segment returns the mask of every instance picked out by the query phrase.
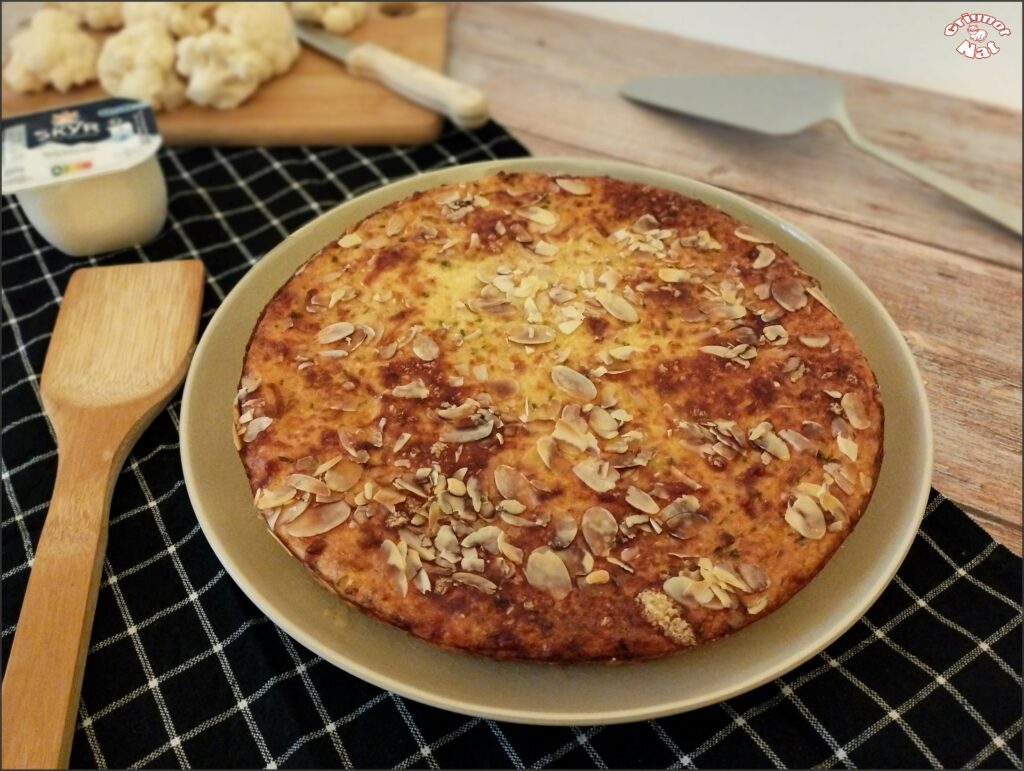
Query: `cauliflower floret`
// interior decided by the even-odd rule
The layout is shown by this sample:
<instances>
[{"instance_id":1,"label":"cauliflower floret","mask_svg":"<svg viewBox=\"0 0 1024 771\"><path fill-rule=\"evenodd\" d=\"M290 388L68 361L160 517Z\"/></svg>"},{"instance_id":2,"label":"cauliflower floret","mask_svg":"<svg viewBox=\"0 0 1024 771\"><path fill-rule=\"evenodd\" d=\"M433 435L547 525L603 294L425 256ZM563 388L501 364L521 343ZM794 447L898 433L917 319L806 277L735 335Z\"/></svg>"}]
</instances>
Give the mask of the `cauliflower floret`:
<instances>
[{"instance_id":1,"label":"cauliflower floret","mask_svg":"<svg viewBox=\"0 0 1024 771\"><path fill-rule=\"evenodd\" d=\"M123 12L125 25L129 26L145 20L156 19L164 23L173 36L181 38L200 34L209 30L212 25L211 14L218 4L217 2L157 2L125 2Z\"/></svg>"},{"instance_id":2,"label":"cauliflower floret","mask_svg":"<svg viewBox=\"0 0 1024 771\"><path fill-rule=\"evenodd\" d=\"M216 26L224 29L233 37L244 42L261 57L265 65L265 69L260 79L265 80L284 73L291 68L299 54L300 46L294 32L292 19L285 2L232 2L219 5L215 13Z\"/></svg>"},{"instance_id":3,"label":"cauliflower floret","mask_svg":"<svg viewBox=\"0 0 1024 771\"><path fill-rule=\"evenodd\" d=\"M262 75L266 70L266 63L247 43L222 31L216 30L200 35L181 39L177 45L177 71L188 78L186 95L193 103L218 109L231 109L242 103L254 93L262 81Z\"/></svg>"},{"instance_id":4,"label":"cauliflower floret","mask_svg":"<svg viewBox=\"0 0 1024 771\"><path fill-rule=\"evenodd\" d=\"M136 99L147 102L156 110L173 109L181 105L185 98L185 86L175 73L175 40L162 22L156 19L149 19L132 25L109 38L102 48L98 62L99 79L103 88L113 96Z\"/></svg>"},{"instance_id":5,"label":"cauliflower floret","mask_svg":"<svg viewBox=\"0 0 1024 771\"><path fill-rule=\"evenodd\" d=\"M96 64L99 46L92 37L78 28L78 20L75 15L56 9L44 8L33 16L28 28L14 36L10 42L11 57L4 71L4 78L16 91L37 91L50 85L62 92L96 79Z\"/></svg>"},{"instance_id":6,"label":"cauliflower floret","mask_svg":"<svg viewBox=\"0 0 1024 771\"><path fill-rule=\"evenodd\" d=\"M119 27L123 24L122 11L122 2L57 2L57 7L74 15L86 26L95 30L113 29Z\"/></svg>"},{"instance_id":7,"label":"cauliflower floret","mask_svg":"<svg viewBox=\"0 0 1024 771\"><path fill-rule=\"evenodd\" d=\"M216 28L201 35L184 38L178 42L177 72L189 78L186 96L197 104L223 109L236 107L252 95L261 83L285 72L293 65L299 53L299 46L287 7L284 2L233 2L219 5L215 13Z\"/></svg>"},{"instance_id":8,"label":"cauliflower floret","mask_svg":"<svg viewBox=\"0 0 1024 771\"><path fill-rule=\"evenodd\" d=\"M317 24L321 26L331 33L341 35L349 33L365 21L368 11L366 2L290 2L291 13L296 19Z\"/></svg>"}]
</instances>

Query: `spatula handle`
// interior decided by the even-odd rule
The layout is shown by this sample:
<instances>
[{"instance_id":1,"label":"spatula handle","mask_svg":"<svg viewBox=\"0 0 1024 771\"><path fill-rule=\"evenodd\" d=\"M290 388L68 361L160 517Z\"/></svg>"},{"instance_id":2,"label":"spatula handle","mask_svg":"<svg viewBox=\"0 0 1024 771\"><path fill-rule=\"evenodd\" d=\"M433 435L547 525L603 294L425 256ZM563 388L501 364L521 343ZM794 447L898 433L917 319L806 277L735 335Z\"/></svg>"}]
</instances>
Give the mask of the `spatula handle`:
<instances>
[{"instance_id":1,"label":"spatula handle","mask_svg":"<svg viewBox=\"0 0 1024 771\"><path fill-rule=\"evenodd\" d=\"M116 465L119 469L121 458L115 458L116 451L73 446L61 449L54 492L35 555L2 687L2 768L67 768L86 655L92 625L107 539L109 503Z\"/></svg>"}]
</instances>

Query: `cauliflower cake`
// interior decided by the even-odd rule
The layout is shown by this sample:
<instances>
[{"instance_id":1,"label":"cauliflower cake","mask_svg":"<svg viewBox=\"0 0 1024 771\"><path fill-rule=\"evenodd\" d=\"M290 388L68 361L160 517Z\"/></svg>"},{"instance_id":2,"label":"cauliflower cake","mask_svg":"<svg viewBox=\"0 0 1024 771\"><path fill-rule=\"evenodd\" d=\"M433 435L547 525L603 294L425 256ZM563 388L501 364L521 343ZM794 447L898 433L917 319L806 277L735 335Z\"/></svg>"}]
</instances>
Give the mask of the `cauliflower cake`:
<instances>
[{"instance_id":1,"label":"cauliflower cake","mask_svg":"<svg viewBox=\"0 0 1024 771\"><path fill-rule=\"evenodd\" d=\"M875 375L819 287L776 243L714 208L666 190L608 178L505 173L415 194L368 217L311 256L264 308L248 344L234 410L234 436L258 512L275 538L327 588L369 614L445 648L498 658L575 662L652 658L708 643L771 613L810 581L855 527L869 501L882 459L883 411Z\"/></svg>"}]
</instances>

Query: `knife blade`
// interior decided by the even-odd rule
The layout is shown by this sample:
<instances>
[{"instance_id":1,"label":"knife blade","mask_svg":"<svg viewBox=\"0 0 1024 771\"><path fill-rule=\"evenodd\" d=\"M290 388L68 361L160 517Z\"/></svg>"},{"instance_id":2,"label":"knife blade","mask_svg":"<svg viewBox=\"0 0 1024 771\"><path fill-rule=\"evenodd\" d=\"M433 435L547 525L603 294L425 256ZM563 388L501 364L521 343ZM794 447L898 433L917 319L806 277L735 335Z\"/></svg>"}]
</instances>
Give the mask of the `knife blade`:
<instances>
[{"instance_id":1,"label":"knife blade","mask_svg":"<svg viewBox=\"0 0 1024 771\"><path fill-rule=\"evenodd\" d=\"M488 120L487 98L478 89L450 78L425 66L371 43L355 43L311 25L296 22L295 33L302 43L345 64L351 74L375 80L410 100L446 116L461 128L477 128Z\"/></svg>"}]
</instances>

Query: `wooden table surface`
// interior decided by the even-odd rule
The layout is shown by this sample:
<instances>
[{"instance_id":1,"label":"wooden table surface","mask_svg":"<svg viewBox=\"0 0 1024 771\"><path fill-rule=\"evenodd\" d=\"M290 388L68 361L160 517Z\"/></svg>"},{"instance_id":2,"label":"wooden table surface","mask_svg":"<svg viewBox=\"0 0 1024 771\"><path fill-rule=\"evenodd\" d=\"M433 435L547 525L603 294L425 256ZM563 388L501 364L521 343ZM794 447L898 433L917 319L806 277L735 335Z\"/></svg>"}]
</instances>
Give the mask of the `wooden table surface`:
<instances>
[{"instance_id":1,"label":"wooden table surface","mask_svg":"<svg viewBox=\"0 0 1024 771\"><path fill-rule=\"evenodd\" d=\"M458 5L452 25L449 72L486 90L494 117L535 154L611 157L681 174L742 194L813 235L851 266L878 296L902 330L915 355L927 387L936 432L934 487L956 502L996 539L1021 555L1021 240L929 187L854 149L835 126L826 125L790 138L770 138L648 110L618 97L619 85L635 77L666 74L823 72L809 67L531 5L468 3ZM845 85L849 112L862 133L878 143L988 193L1021 204L1021 114L866 78L840 75ZM983 77L984 62L966 62Z\"/></svg>"},{"instance_id":2,"label":"wooden table surface","mask_svg":"<svg viewBox=\"0 0 1024 771\"><path fill-rule=\"evenodd\" d=\"M820 70L708 44L590 19L530 4L457 3L452 24L449 72L486 90L495 117L535 154L612 157L682 174L742 194L812 234L848 263L879 297L905 334L925 379L933 414L936 444L934 486L960 505L996 539L1021 555L1021 241L923 184L854 149L834 126L824 125L795 137L769 138L652 111L619 98L618 86L634 77L665 74L807 72ZM846 87L848 108L856 124L869 139L987 192L1021 204L1021 114L866 78L840 75ZM4 22L25 16L35 4L4 3ZM985 62L967 62L983 76Z\"/></svg>"}]
</instances>

